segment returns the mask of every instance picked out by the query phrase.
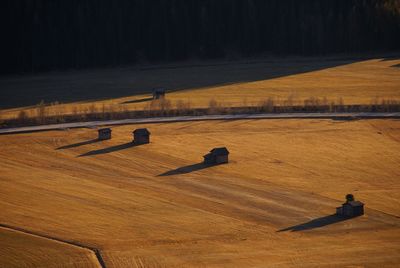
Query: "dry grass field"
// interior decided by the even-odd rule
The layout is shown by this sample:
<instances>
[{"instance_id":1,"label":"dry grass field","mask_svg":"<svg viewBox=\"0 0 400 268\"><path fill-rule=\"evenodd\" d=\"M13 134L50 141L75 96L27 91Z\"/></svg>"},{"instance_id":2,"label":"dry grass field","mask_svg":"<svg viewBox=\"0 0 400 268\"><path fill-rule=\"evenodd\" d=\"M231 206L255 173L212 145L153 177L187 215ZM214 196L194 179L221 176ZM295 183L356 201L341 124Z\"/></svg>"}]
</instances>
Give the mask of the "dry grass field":
<instances>
[{"instance_id":1,"label":"dry grass field","mask_svg":"<svg viewBox=\"0 0 400 268\"><path fill-rule=\"evenodd\" d=\"M83 129L0 136L2 147L0 154L0 223L15 226L99 248L108 267L351 267L399 267L400 256L400 120L367 120L349 121L327 120L238 120L119 126L113 127L113 140L96 142L96 129ZM67 266L85 267L90 265L88 253L69 246L0 229L0 267L21 267L21 263L40 262L42 267ZM340 220L332 215L349 192L366 204L366 215L354 219ZM231 163L206 168L200 164L202 155L215 146L228 146ZM152 144L130 147L131 131L139 127L148 127L152 134ZM385 64L374 61L365 64Z\"/></svg>"},{"instance_id":2,"label":"dry grass field","mask_svg":"<svg viewBox=\"0 0 400 268\"><path fill-rule=\"evenodd\" d=\"M349 60L309 58L290 58L261 62L219 64L208 66L144 69L131 69L94 71L78 73L55 74L5 78L0 79L0 86L3 90L0 94L5 103L0 103L0 119L16 118L22 110L26 112L26 116L36 117L38 113L36 106L20 107L24 104L38 104L41 98L48 103L56 100L62 103L49 106L45 109L46 115L55 116L110 111L120 112L151 109L151 100L149 93L141 94L157 87L165 87L172 92L166 94L171 108L183 107L198 108L208 107L211 100L216 101L217 105L230 107L259 105L270 97L279 105L288 100L294 104L303 104L305 99L316 98L339 104L341 98L345 104L370 104L376 100L400 100L400 60L396 58L381 58L365 60ZM15 107L6 109L5 104Z\"/></svg>"},{"instance_id":3,"label":"dry grass field","mask_svg":"<svg viewBox=\"0 0 400 268\"><path fill-rule=\"evenodd\" d=\"M53 241L36 236L30 235L15 231L3 228L0 228L0 263L1 267L67 267L99 267L95 256L91 251L82 249L76 247Z\"/></svg>"}]
</instances>

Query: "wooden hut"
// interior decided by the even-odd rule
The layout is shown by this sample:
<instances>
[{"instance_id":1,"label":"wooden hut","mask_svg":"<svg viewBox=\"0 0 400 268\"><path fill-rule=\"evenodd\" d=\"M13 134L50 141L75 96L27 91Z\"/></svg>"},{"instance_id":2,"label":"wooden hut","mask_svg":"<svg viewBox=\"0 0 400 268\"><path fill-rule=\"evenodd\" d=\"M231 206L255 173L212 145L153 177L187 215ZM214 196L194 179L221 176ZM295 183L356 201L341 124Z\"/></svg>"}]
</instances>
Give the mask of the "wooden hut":
<instances>
[{"instance_id":1,"label":"wooden hut","mask_svg":"<svg viewBox=\"0 0 400 268\"><path fill-rule=\"evenodd\" d=\"M104 140L111 139L111 134L112 130L109 128L101 128L103 129L98 129L98 140Z\"/></svg>"},{"instance_id":2,"label":"wooden hut","mask_svg":"<svg viewBox=\"0 0 400 268\"><path fill-rule=\"evenodd\" d=\"M213 149L207 154L203 156L204 158L204 164L217 164L228 163L228 158L229 152L226 147L218 147L220 148L215 148Z\"/></svg>"},{"instance_id":3,"label":"wooden hut","mask_svg":"<svg viewBox=\"0 0 400 268\"><path fill-rule=\"evenodd\" d=\"M153 99L160 99L165 98L165 89L161 88L157 88L159 89L154 89L153 92Z\"/></svg>"},{"instance_id":4,"label":"wooden hut","mask_svg":"<svg viewBox=\"0 0 400 268\"><path fill-rule=\"evenodd\" d=\"M145 144L150 143L150 133L147 128L140 128L142 129L137 129L133 131L133 138L134 138L133 142L136 144Z\"/></svg>"},{"instance_id":5,"label":"wooden hut","mask_svg":"<svg viewBox=\"0 0 400 268\"><path fill-rule=\"evenodd\" d=\"M336 214L340 216L349 217L353 217L360 216L364 214L364 205L362 202L358 201L355 200L353 195L352 194L348 194L347 196L346 194L346 202L342 204L342 206L336 208Z\"/></svg>"}]
</instances>

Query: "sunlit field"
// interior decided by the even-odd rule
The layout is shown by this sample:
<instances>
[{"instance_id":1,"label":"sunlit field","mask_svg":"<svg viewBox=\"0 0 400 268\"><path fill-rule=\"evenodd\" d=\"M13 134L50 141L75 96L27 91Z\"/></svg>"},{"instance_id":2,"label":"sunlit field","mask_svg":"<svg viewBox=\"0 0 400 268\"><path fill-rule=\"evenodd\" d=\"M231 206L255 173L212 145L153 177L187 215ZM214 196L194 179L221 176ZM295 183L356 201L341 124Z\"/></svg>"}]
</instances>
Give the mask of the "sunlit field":
<instances>
[{"instance_id":1,"label":"sunlit field","mask_svg":"<svg viewBox=\"0 0 400 268\"><path fill-rule=\"evenodd\" d=\"M106 141L95 141L98 132L93 129L42 132L0 136L2 147L0 154L0 215L1 223L99 248L108 267L203 267L362 267L397 267L400 262L400 120L305 120L244 120L135 125L113 127L113 139ZM19 267L34 263L47 267L66 262L73 267L96 267L97 263L89 252L52 241L0 228L0 253L0 267ZM365 203L366 211L364 216L346 220L337 220L333 215L336 207L342 204L347 193L353 193L357 199ZM353 68L378 69L388 62L372 61L297 76L308 81L317 75L328 80L336 72ZM211 167L201 165L202 158L211 148L225 146L230 150L230 163ZM151 131L151 144L131 147L131 130L145 126ZM262 92L261 87L284 88L285 82L300 85L289 77L280 79L247 84L255 92ZM395 93L394 76L392 82L383 83L386 94ZM356 87L352 88L354 100L368 99ZM194 90L170 94L171 98L193 94ZM217 87L198 92L222 91L227 87ZM323 92L314 82L315 92ZM360 78L359 86L369 84ZM343 89L343 94L351 94Z\"/></svg>"},{"instance_id":2,"label":"sunlit field","mask_svg":"<svg viewBox=\"0 0 400 268\"><path fill-rule=\"evenodd\" d=\"M98 267L94 254L88 250L85 250L39 237L26 234L8 229L0 228L0 254L2 257L0 261L1 267L42 267L46 265L49 267L60 267L60 263L62 263L62 267Z\"/></svg>"},{"instance_id":3,"label":"sunlit field","mask_svg":"<svg viewBox=\"0 0 400 268\"><path fill-rule=\"evenodd\" d=\"M161 1L126 0L66 1L5 0L2 24L7 25L3 32L0 70L0 268L167 268L172 267L253 268L400 268L400 0L348 1L241 0Z\"/></svg>"}]
</instances>

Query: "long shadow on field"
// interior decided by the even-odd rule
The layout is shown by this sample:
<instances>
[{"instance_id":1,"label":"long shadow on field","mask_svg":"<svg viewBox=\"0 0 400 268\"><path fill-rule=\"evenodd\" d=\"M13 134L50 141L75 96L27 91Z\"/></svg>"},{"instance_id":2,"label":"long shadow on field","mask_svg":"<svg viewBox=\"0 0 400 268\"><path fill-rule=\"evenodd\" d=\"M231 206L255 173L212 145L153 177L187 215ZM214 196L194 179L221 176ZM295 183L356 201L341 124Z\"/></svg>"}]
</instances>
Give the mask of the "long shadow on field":
<instances>
[{"instance_id":1,"label":"long shadow on field","mask_svg":"<svg viewBox=\"0 0 400 268\"><path fill-rule=\"evenodd\" d=\"M391 67L395 67L400 68L400 64L394 64L396 65L392 65Z\"/></svg>"},{"instance_id":2,"label":"long shadow on field","mask_svg":"<svg viewBox=\"0 0 400 268\"><path fill-rule=\"evenodd\" d=\"M341 217L335 214L331 214L333 215L326 216L311 220L311 221L297 225L278 230L277 232L292 231L292 232L309 230L311 229L320 228L328 225L333 224L347 220L352 219L345 217Z\"/></svg>"},{"instance_id":3,"label":"long shadow on field","mask_svg":"<svg viewBox=\"0 0 400 268\"><path fill-rule=\"evenodd\" d=\"M57 148L56 150L68 149L77 147L85 145L94 144L92 143L100 142L100 140L98 139L93 139L91 140L90 140L82 142L71 144L63 146Z\"/></svg>"},{"instance_id":4,"label":"long shadow on field","mask_svg":"<svg viewBox=\"0 0 400 268\"><path fill-rule=\"evenodd\" d=\"M203 163L196 163L198 164L194 164L185 166L172 170L168 171L158 175L159 176L167 176L183 174L189 173L200 170L208 168L213 166L215 165L207 165Z\"/></svg>"},{"instance_id":5,"label":"long shadow on field","mask_svg":"<svg viewBox=\"0 0 400 268\"><path fill-rule=\"evenodd\" d=\"M153 97L147 97L149 98L144 98L131 100L120 103L123 104L138 103L145 102L153 100Z\"/></svg>"},{"instance_id":6,"label":"long shadow on field","mask_svg":"<svg viewBox=\"0 0 400 268\"><path fill-rule=\"evenodd\" d=\"M95 150L90 151L86 153L80 155L77 157L82 157L96 155L105 154L114 152L126 149L133 147L139 146L139 145L132 142L128 142L128 143L118 145L106 148Z\"/></svg>"}]
</instances>

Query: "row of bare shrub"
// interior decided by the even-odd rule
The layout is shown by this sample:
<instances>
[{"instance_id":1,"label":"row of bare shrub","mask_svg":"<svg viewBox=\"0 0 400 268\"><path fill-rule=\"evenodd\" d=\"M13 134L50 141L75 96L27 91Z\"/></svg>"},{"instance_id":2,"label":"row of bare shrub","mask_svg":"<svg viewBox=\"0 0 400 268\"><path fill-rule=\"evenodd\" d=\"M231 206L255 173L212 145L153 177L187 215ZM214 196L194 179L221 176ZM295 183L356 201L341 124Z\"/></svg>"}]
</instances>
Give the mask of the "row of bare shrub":
<instances>
[{"instance_id":1,"label":"row of bare shrub","mask_svg":"<svg viewBox=\"0 0 400 268\"><path fill-rule=\"evenodd\" d=\"M396 100L375 99L368 105L346 105L341 97L336 101L329 101L325 98L313 98L305 99L302 103L296 102L291 98L284 100L278 100L271 97L261 101L257 104L232 107L212 99L210 101L207 108L191 108L190 102L178 101L173 105L169 99L152 100L141 110L128 110L126 106L113 104L109 105L103 105L99 108L94 105L78 109L78 107L73 107L72 113L66 114L59 110L50 115L48 110L50 106L58 105L58 103L54 103L47 105L43 102L38 104L33 115L22 110L15 119L5 120L0 122L2 127L29 125L35 125L59 123L101 120L108 120L145 117L170 116L197 115L234 114L273 113L319 112L319 113L352 112L400 112L400 101Z\"/></svg>"}]
</instances>

